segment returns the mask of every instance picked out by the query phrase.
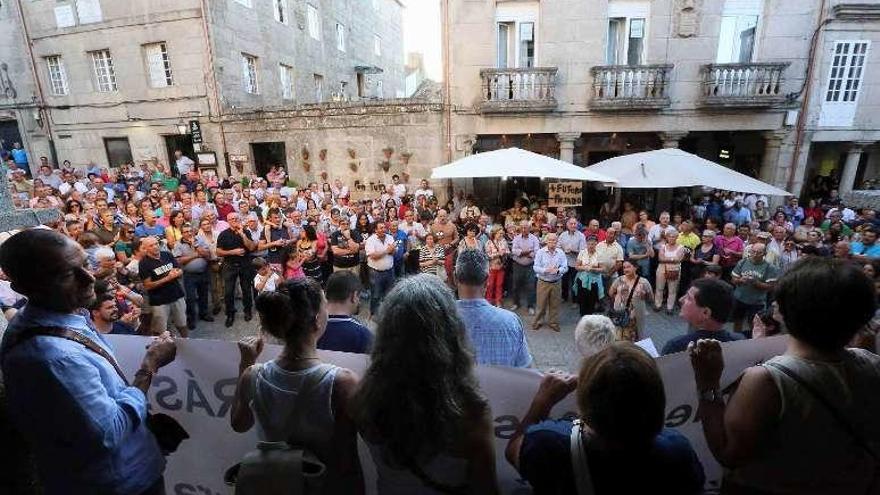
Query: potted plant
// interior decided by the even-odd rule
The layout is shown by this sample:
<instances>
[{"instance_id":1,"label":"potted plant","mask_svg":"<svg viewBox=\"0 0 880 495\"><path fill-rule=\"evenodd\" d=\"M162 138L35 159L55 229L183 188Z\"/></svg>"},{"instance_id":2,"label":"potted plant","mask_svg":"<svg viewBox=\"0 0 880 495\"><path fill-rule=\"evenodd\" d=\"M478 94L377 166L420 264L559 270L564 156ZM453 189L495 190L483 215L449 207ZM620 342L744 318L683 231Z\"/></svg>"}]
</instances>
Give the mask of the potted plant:
<instances>
[{"instance_id":1,"label":"potted plant","mask_svg":"<svg viewBox=\"0 0 880 495\"><path fill-rule=\"evenodd\" d=\"M386 160L390 160L390 159L394 152L394 149L390 147L387 147L382 150Z\"/></svg>"}]
</instances>

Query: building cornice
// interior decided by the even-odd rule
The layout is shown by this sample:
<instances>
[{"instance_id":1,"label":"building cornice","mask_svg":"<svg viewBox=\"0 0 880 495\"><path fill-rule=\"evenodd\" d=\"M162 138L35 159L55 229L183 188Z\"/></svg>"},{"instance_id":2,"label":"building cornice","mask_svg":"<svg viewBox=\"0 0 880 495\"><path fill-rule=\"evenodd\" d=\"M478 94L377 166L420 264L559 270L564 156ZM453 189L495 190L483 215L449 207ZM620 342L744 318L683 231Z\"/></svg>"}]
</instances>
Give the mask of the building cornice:
<instances>
[{"instance_id":1,"label":"building cornice","mask_svg":"<svg viewBox=\"0 0 880 495\"><path fill-rule=\"evenodd\" d=\"M842 3L835 5L832 9L833 19L845 21L857 21L861 22L870 21L876 21L880 20L880 4L866 3Z\"/></svg>"}]
</instances>

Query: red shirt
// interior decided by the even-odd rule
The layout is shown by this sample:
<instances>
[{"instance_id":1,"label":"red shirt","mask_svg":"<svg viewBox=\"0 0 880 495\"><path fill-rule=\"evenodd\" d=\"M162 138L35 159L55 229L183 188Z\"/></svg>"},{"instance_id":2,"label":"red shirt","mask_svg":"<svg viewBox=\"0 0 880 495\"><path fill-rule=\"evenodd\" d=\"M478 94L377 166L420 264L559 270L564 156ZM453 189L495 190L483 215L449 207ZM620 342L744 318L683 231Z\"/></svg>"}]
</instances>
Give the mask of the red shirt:
<instances>
[{"instance_id":1,"label":"red shirt","mask_svg":"<svg viewBox=\"0 0 880 495\"><path fill-rule=\"evenodd\" d=\"M605 230L601 229L601 228L596 231L592 231L588 228L583 231L586 238L588 238L591 236L596 236L598 242L606 241L606 234Z\"/></svg>"},{"instance_id":2,"label":"red shirt","mask_svg":"<svg viewBox=\"0 0 880 495\"><path fill-rule=\"evenodd\" d=\"M227 216L235 211L231 203L225 203L223 206L215 204L218 214L218 219L223 221L227 221Z\"/></svg>"}]
</instances>

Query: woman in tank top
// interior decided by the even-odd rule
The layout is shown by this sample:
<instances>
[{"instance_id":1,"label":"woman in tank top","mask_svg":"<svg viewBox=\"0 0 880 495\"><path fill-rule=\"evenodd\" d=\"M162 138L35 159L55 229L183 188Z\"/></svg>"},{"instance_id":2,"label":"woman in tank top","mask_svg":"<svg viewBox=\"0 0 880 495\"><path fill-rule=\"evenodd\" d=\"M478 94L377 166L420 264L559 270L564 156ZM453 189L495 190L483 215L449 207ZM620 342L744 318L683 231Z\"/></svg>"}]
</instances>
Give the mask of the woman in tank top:
<instances>
[{"instance_id":1,"label":"woman in tank top","mask_svg":"<svg viewBox=\"0 0 880 495\"><path fill-rule=\"evenodd\" d=\"M285 441L312 451L326 466L323 489L324 494L364 494L364 482L357 449L357 432L352 419L352 399L359 379L351 370L320 362L315 345L325 330L328 317L325 299L319 284L312 279L306 278L283 283L276 292L263 292L256 299L255 307L260 316L263 330L284 343L284 349L276 359L260 364L254 364L263 347L261 337L247 337L238 343L241 354L240 375L231 412L231 427L237 432L246 432L256 425L259 440L272 442Z\"/></svg>"},{"instance_id":2,"label":"woman in tank top","mask_svg":"<svg viewBox=\"0 0 880 495\"><path fill-rule=\"evenodd\" d=\"M480 392L473 370L474 358L468 350L467 336L450 289L436 276L422 274L400 280L385 299L377 321L377 333L368 369L354 400L358 428L370 449L377 471L378 494L387 495L409 495L453 493L491 495L498 493L495 468L492 418L487 401Z\"/></svg>"},{"instance_id":3,"label":"woman in tank top","mask_svg":"<svg viewBox=\"0 0 880 495\"><path fill-rule=\"evenodd\" d=\"M745 369L726 405L720 391L720 378L724 367L720 344L714 340L700 340L689 347L699 396L699 413L707 443L715 458L726 468L721 493L799 495L878 493L880 476L876 457L880 443L880 357L864 350L846 348L849 340L873 317L876 305L873 285L859 269L845 260L810 257L794 264L777 283L776 300L790 336L786 352L760 365Z\"/></svg>"}]
</instances>

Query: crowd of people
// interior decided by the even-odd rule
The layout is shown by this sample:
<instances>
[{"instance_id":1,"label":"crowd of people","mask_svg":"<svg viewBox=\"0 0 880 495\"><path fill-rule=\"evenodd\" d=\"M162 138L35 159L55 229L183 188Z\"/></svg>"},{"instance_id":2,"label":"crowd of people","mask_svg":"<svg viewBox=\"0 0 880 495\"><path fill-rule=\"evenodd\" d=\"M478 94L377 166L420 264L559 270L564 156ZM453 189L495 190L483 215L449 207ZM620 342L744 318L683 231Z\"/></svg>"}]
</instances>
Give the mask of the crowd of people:
<instances>
[{"instance_id":1,"label":"crowd of people","mask_svg":"<svg viewBox=\"0 0 880 495\"><path fill-rule=\"evenodd\" d=\"M545 201L522 196L509 209L493 212L459 190L442 205L426 180L413 190L395 175L379 197L361 199L340 181L296 188L277 167L265 177L219 178L204 175L179 153L176 174L157 164L78 170L41 163L33 180L11 160L7 165L16 205L63 209L59 223L13 235L0 246L0 266L4 273L0 302L10 323L0 353L10 418L32 448L46 493L164 493L164 459L148 420L147 392L157 371L175 358L175 341L222 312L232 327L239 305L247 322L258 314L262 332L240 341L239 380L230 414L234 431L256 430L262 442L288 442L311 451L327 466L323 494L365 492L356 438L364 438L378 471L378 493L497 493L492 413L473 371L476 364L532 367L526 329L559 331L562 305L573 304L581 314L573 342L584 357L578 376L548 372L505 451L507 459L537 493L577 493L588 483L599 493L703 493L704 469L685 436L664 427L665 389L653 358L632 343L648 334L648 310L678 314L691 326L688 333L668 341L661 353L690 352L704 432L713 455L726 469L724 484L731 493L867 493L876 474L880 428L872 419L879 411L880 359L876 355L876 306L880 256L874 211L851 211L834 193L802 209L794 197L769 213L767 197L713 191L684 207L653 215L626 202L605 204L596 219L583 218L575 208L550 208ZM780 334L789 334L787 354L747 370L731 390L721 390L722 342ZM155 336L131 384L116 366L106 333L136 333ZM371 354L365 376L321 361L317 349ZM552 407L574 391L579 419L548 420ZM285 346L279 358L256 363L269 336ZM362 299L368 300L372 331L357 319ZM821 430L823 450L809 447L811 435ZM634 466L647 475L630 476Z\"/></svg>"}]
</instances>

